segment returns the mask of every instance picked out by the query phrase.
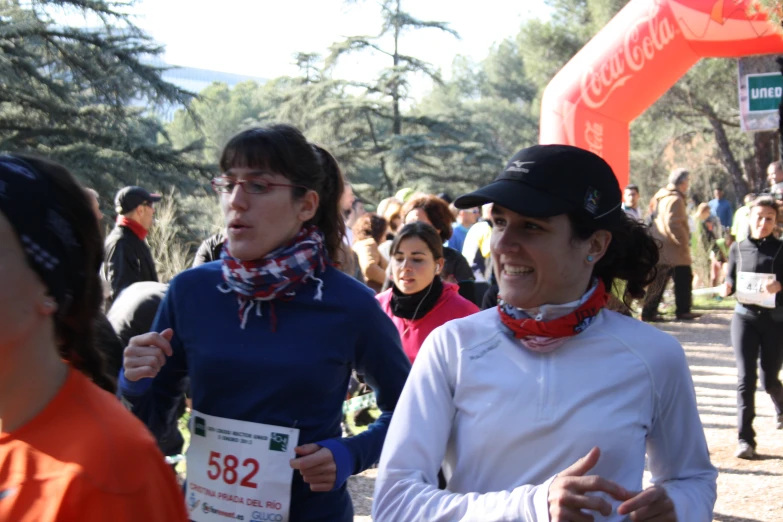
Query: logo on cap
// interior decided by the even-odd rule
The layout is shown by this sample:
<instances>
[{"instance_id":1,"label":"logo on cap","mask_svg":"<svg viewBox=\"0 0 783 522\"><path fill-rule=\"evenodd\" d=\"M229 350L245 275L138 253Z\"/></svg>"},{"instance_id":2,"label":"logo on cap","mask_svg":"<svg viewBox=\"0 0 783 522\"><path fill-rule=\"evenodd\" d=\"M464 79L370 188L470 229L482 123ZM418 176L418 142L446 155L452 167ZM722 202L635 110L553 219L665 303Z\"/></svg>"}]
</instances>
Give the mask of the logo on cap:
<instances>
[{"instance_id":1,"label":"logo on cap","mask_svg":"<svg viewBox=\"0 0 783 522\"><path fill-rule=\"evenodd\" d=\"M520 172L529 173L529 169L521 167L524 165L536 163L533 161L524 162L520 161L513 161L510 165L506 170L506 172Z\"/></svg>"},{"instance_id":2,"label":"logo on cap","mask_svg":"<svg viewBox=\"0 0 783 522\"><path fill-rule=\"evenodd\" d=\"M585 198L585 202L584 207L587 212L594 215L597 213L601 195L600 191L595 189L589 186Z\"/></svg>"}]
</instances>

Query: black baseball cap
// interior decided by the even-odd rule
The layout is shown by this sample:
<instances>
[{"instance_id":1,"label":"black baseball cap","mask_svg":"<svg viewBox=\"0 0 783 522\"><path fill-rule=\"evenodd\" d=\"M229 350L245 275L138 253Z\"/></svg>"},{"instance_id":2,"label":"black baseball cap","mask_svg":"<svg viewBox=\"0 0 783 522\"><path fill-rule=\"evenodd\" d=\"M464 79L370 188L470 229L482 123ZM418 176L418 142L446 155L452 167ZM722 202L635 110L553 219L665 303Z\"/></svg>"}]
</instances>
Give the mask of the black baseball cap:
<instances>
[{"instance_id":1,"label":"black baseball cap","mask_svg":"<svg viewBox=\"0 0 783 522\"><path fill-rule=\"evenodd\" d=\"M117 194L115 198L115 209L118 214L125 214L132 211L144 203L153 203L161 200L161 195L153 193L149 193L146 189L138 186L129 186L121 189Z\"/></svg>"},{"instance_id":2,"label":"black baseball cap","mask_svg":"<svg viewBox=\"0 0 783 522\"><path fill-rule=\"evenodd\" d=\"M599 156L586 150L567 145L536 145L517 152L499 176L491 183L473 192L457 198L454 203L457 208L463 209L475 207L494 202L509 210L528 217L541 218L571 213L583 213L585 217L605 221L619 219L623 213L621 209L622 195L618 182L610 166Z\"/></svg>"}]
</instances>

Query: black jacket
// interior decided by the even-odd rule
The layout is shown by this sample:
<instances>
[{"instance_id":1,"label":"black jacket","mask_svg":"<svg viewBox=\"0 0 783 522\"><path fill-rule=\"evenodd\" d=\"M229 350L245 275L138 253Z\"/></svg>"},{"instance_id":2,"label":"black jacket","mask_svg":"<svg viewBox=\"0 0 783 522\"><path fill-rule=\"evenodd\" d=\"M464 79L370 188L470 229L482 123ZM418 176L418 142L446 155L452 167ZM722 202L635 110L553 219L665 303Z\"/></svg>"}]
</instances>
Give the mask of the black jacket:
<instances>
[{"instance_id":1,"label":"black jacket","mask_svg":"<svg viewBox=\"0 0 783 522\"><path fill-rule=\"evenodd\" d=\"M202 242L197 251L192 267L196 267L203 264L219 260L221 255L226 238L223 230L211 236Z\"/></svg>"},{"instance_id":2,"label":"black jacket","mask_svg":"<svg viewBox=\"0 0 783 522\"><path fill-rule=\"evenodd\" d=\"M128 346L131 338L135 336L145 334L151 330L159 306L168 288L165 284L153 282L141 282L130 285L113 304L107 315L108 320L122 344L123 349ZM157 441L159 447L164 455L176 455L182 452L184 440L179 432L177 423L173 422L171 426ZM185 410L185 398L183 394L175 418L181 417ZM120 361L115 371L118 376L122 363L122 353L120 353Z\"/></svg>"},{"instance_id":3,"label":"black jacket","mask_svg":"<svg viewBox=\"0 0 783 522\"><path fill-rule=\"evenodd\" d=\"M114 301L121 291L136 282L145 281L158 281L156 270L150 249L146 242L142 240L129 228L122 226L116 226L106 238L105 243L104 263L101 269L102 277L110 283L111 291L107 303L107 308Z\"/></svg>"},{"instance_id":4,"label":"black jacket","mask_svg":"<svg viewBox=\"0 0 783 522\"><path fill-rule=\"evenodd\" d=\"M742 271L758 273L775 274L777 281L783 281L783 242L771 235L761 240L757 240L749 238L741 242L732 244L729 255L728 270L726 280L732 287L732 294L736 293L736 283L737 273L740 269L740 262ZM777 292L775 299L776 308L783 306L783 292ZM754 305L742 305L748 310L759 312L768 310Z\"/></svg>"}]
</instances>

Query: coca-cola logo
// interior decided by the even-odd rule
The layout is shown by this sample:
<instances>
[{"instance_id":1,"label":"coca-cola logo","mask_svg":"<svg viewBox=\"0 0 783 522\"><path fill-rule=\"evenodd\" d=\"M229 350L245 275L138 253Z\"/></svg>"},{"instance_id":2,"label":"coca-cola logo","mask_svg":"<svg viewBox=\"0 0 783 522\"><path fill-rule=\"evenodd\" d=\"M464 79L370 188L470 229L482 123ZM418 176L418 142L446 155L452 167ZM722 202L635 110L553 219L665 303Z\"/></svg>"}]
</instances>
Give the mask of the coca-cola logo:
<instances>
[{"instance_id":1,"label":"coca-cola logo","mask_svg":"<svg viewBox=\"0 0 783 522\"><path fill-rule=\"evenodd\" d=\"M603 149L603 125L599 123L588 122L586 122L584 137L590 151L598 155L602 155Z\"/></svg>"},{"instance_id":2,"label":"coca-cola logo","mask_svg":"<svg viewBox=\"0 0 783 522\"><path fill-rule=\"evenodd\" d=\"M581 98L585 105L595 110L604 105L614 91L625 85L635 72L639 71L645 66L646 62L652 60L658 52L664 49L674 38L676 33L673 22L667 16L659 17L661 8L660 4L656 2L651 6L649 14L628 30L624 38L624 45L618 48L612 56L599 65L591 65L587 67L582 76L581 83Z\"/></svg>"}]
</instances>

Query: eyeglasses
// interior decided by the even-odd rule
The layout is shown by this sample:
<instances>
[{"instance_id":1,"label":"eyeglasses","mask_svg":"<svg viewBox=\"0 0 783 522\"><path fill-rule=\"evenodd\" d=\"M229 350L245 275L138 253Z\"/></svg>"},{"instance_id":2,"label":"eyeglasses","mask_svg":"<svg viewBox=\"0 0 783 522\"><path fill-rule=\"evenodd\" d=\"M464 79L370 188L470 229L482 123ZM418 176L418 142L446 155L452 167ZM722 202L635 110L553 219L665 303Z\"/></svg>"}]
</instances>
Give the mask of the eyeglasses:
<instances>
[{"instance_id":1,"label":"eyeglasses","mask_svg":"<svg viewBox=\"0 0 783 522\"><path fill-rule=\"evenodd\" d=\"M279 187L300 188L308 191L308 188L302 185L291 184L273 183L261 178L255 178L240 180L235 179L224 175L213 179L211 183L214 190L219 193L232 193L237 185L241 186L245 193L252 194L264 194L270 192L273 187ZM250 174L256 174L259 172L251 172Z\"/></svg>"}]
</instances>

